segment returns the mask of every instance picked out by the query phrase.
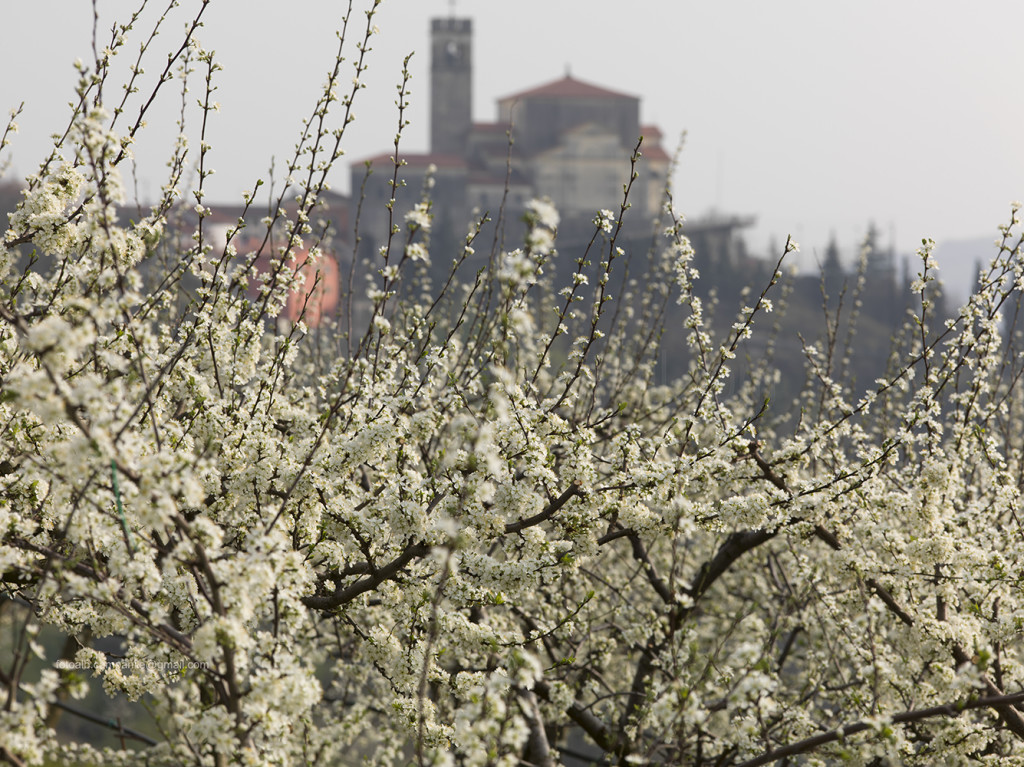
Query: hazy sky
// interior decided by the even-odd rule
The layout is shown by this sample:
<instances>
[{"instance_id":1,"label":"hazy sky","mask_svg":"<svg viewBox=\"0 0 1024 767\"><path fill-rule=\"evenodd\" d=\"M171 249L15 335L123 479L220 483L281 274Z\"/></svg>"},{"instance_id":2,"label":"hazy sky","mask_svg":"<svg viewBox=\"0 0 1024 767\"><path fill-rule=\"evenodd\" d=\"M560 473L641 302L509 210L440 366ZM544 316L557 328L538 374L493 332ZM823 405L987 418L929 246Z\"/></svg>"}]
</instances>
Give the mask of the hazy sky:
<instances>
[{"instance_id":1,"label":"hazy sky","mask_svg":"<svg viewBox=\"0 0 1024 767\"><path fill-rule=\"evenodd\" d=\"M1019 0L830 0L631 0L457 0L455 13L474 19L474 113L477 120L493 120L496 98L563 76L569 66L574 77L642 97L641 120L660 125L670 146L685 129L688 135L675 183L678 205L691 219L712 210L757 216L747 242L755 253L792 232L808 255L822 252L832 231L848 257L872 220L903 251L912 251L924 235L942 240L996 236L996 226L1007 218L1010 200L1024 198L1024 45L1024 3ZM334 35L346 3L339 0L213 0L200 38L223 66L216 96L223 107L209 127L210 161L219 172L210 185L212 200L232 200L267 172L271 156L286 157L333 61ZM85 0L5 0L0 45L0 107L26 102L19 135L9 149L17 174L28 173L46 149L47 135L61 127L74 86L73 59L91 57L91 5ZM428 19L450 13L448 0L383 0L367 76L345 144L352 160L389 149L397 119L393 102L404 56L412 51L412 104L404 146L410 152L427 148L429 81ZM178 98L176 89L165 92L165 109L155 114L137 150L142 196L154 195L170 150ZM200 0L184 0L159 38L145 78L150 82ZM127 0L98 0L102 27L135 5ZM333 184L347 191L347 163ZM369 0L354 0L360 26ZM136 52L146 25L140 24L129 49Z\"/></svg>"}]
</instances>

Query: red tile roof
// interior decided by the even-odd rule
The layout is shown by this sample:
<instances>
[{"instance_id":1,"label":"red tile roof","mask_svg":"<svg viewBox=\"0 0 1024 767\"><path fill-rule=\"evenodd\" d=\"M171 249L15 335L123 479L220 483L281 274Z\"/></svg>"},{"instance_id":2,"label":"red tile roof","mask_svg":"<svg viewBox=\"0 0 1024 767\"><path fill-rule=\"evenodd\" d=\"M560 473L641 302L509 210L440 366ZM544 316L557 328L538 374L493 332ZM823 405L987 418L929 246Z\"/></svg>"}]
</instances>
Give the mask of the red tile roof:
<instances>
[{"instance_id":1,"label":"red tile roof","mask_svg":"<svg viewBox=\"0 0 1024 767\"><path fill-rule=\"evenodd\" d=\"M646 159L654 161L663 161L667 162L671 161L671 156L659 145L649 145L645 144L641 146L641 152L643 159Z\"/></svg>"},{"instance_id":2,"label":"red tile roof","mask_svg":"<svg viewBox=\"0 0 1024 767\"><path fill-rule=\"evenodd\" d=\"M600 98L633 99L637 97L604 88L581 81L567 75L561 79L498 99L500 103L534 97L545 98Z\"/></svg>"}]
</instances>

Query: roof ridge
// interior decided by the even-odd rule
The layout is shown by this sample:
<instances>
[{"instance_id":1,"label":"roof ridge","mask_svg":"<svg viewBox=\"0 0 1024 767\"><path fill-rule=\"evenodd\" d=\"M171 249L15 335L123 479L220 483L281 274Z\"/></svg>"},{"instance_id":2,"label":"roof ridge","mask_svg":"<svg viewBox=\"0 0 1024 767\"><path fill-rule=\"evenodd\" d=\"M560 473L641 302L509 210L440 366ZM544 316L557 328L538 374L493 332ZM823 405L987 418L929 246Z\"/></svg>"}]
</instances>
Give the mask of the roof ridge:
<instances>
[{"instance_id":1,"label":"roof ridge","mask_svg":"<svg viewBox=\"0 0 1024 767\"><path fill-rule=\"evenodd\" d=\"M560 78L498 99L499 103L531 97L549 97L558 98L591 97L628 99L638 99L638 97L593 84L576 78L571 75L567 74Z\"/></svg>"}]
</instances>

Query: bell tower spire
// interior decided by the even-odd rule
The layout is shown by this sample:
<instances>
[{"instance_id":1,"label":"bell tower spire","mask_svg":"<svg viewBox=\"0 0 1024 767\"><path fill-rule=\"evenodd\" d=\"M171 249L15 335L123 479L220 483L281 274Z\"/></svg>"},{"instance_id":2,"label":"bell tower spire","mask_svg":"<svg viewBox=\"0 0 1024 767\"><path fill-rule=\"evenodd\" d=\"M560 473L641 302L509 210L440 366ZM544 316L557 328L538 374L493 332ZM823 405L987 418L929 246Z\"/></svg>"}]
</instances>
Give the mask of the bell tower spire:
<instances>
[{"instance_id":1,"label":"bell tower spire","mask_svg":"<svg viewBox=\"0 0 1024 767\"><path fill-rule=\"evenodd\" d=\"M431 152L443 154L459 154L463 152L472 121L472 23L470 19L459 19L454 16L454 0L451 1L451 16L432 20L431 37Z\"/></svg>"}]
</instances>

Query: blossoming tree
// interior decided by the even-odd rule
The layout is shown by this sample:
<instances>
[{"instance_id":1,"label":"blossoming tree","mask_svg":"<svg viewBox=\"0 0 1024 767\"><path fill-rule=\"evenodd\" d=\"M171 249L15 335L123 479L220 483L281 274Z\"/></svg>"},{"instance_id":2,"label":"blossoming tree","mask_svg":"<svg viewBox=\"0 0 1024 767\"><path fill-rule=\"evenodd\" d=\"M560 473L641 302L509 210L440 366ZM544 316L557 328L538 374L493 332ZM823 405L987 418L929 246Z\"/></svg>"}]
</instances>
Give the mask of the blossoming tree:
<instances>
[{"instance_id":1,"label":"blossoming tree","mask_svg":"<svg viewBox=\"0 0 1024 767\"><path fill-rule=\"evenodd\" d=\"M28 184L0 247L0 758L10 764L284 765L311 764L552 765L558 763L761 766L798 756L806 764L1024 764L1024 610L1020 503L1024 472L1022 366L1000 317L1011 316L1023 275L1017 209L975 293L952 321L935 321L930 310L931 243L922 246L917 309L884 377L856 389L833 342L807 343L807 382L797 403L769 404L770 358L728 391L730 365L770 310L775 277L727 329L710 328L696 296L685 227L668 206L659 248L650 260L623 251L618 237L628 212L629 182L618 210L597 212L592 243L584 253L556 253L557 212L545 201L532 204L523 248L490 254L481 270L469 271L481 222L471 223L459 253L430 252L430 199L415 207L355 286L368 316L332 337L275 322L320 252L316 201L344 136L377 4L360 35L354 89L343 97L340 55L299 145L262 247L247 253L211 238L204 196L206 142L193 155L183 127L162 199L135 222L119 217L123 169L156 91L113 105L100 85L132 29L117 26L110 47L80 69L79 98L69 129ZM176 76L204 81L204 115L216 64L195 39L195 23L167 60L157 91ZM659 346L670 341L690 362L684 378L655 386ZM131 718L89 715L80 699L101 694L136 706ZM451 265L450 277L427 292L412 278L427 258ZM187 192L199 219L184 241L169 223ZM612 296L613 276L627 266L648 276ZM185 190L182 173L192 163L199 169L195 189ZM62 728L84 717L92 735ZM271 230L284 235L271 254ZM269 253L270 270L252 268Z\"/></svg>"}]
</instances>

